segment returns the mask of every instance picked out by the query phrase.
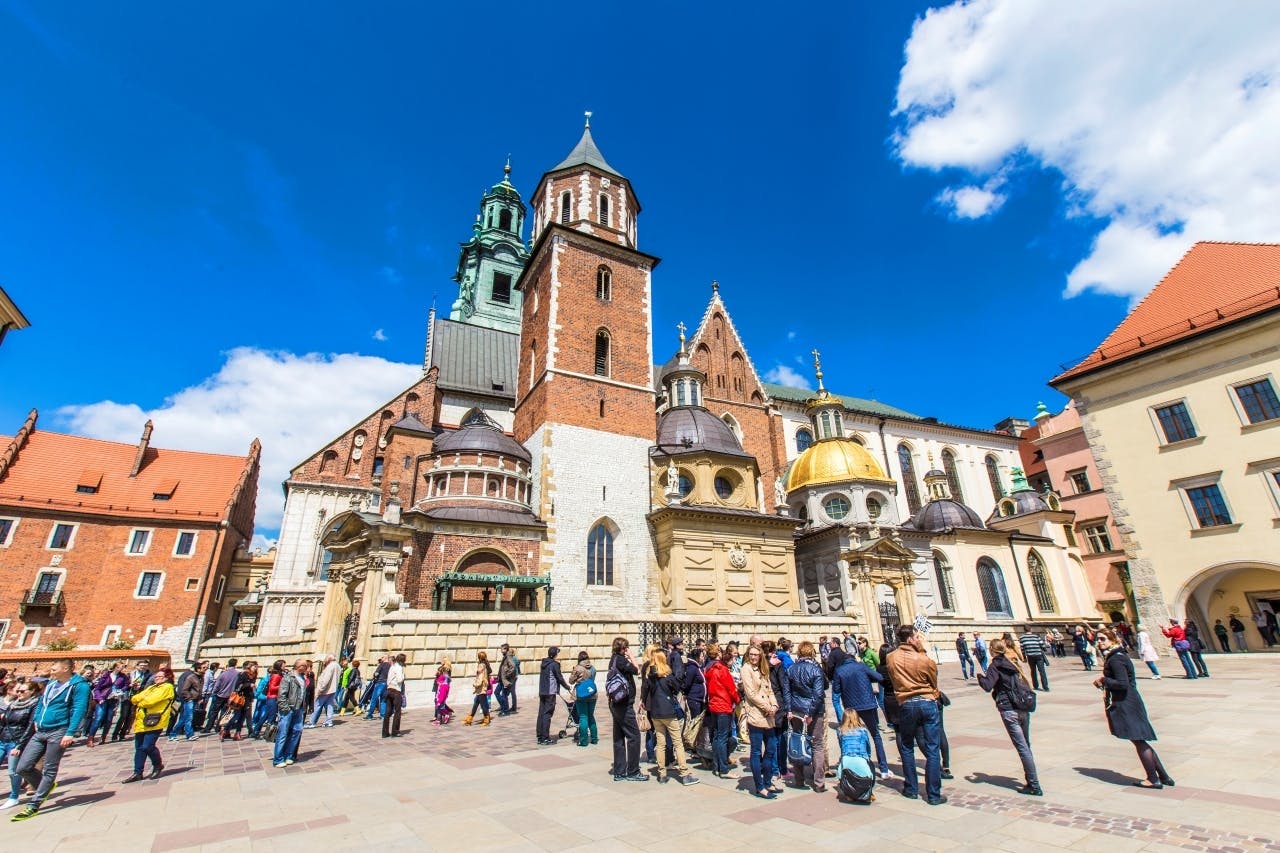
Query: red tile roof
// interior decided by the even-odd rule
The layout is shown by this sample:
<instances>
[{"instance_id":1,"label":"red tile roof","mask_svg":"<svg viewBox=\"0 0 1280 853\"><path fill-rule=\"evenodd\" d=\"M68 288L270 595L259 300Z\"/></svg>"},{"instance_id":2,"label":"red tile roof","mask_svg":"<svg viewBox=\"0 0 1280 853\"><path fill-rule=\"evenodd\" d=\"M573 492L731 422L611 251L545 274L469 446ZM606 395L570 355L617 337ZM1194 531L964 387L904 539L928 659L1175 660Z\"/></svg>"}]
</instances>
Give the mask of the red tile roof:
<instances>
[{"instance_id":1,"label":"red tile roof","mask_svg":"<svg viewBox=\"0 0 1280 853\"><path fill-rule=\"evenodd\" d=\"M16 444L13 437L0 435L0 455L11 460L9 465L0 465L0 507L42 509L69 514L110 515L213 523L225 518L246 467L252 464L253 448L246 457L148 447L138 476L129 478L139 446L38 430L30 420L32 429L20 431ZM93 479L100 479L96 493L77 492L77 485L90 486ZM153 495L169 493L168 500L156 500Z\"/></svg>"},{"instance_id":2,"label":"red tile roof","mask_svg":"<svg viewBox=\"0 0 1280 853\"><path fill-rule=\"evenodd\" d=\"M1280 245L1209 242L1199 242L1194 245L1164 278L1107 337L1097 349L1078 364L1050 381L1052 385L1205 333L1216 328L1251 316L1280 308Z\"/></svg>"}]
</instances>

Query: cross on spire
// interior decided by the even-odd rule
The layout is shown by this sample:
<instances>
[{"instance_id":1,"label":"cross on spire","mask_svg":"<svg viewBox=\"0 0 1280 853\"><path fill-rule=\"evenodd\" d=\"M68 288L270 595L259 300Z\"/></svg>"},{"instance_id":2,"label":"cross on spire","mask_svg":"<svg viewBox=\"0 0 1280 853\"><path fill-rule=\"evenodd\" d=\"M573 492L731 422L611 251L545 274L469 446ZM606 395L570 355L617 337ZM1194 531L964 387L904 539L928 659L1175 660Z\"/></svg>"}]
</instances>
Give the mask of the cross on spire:
<instances>
[{"instance_id":1,"label":"cross on spire","mask_svg":"<svg viewBox=\"0 0 1280 853\"><path fill-rule=\"evenodd\" d=\"M681 321L677 323L677 328L679 332L679 338L681 345L682 350L686 339L685 336L686 329L686 325Z\"/></svg>"},{"instance_id":2,"label":"cross on spire","mask_svg":"<svg viewBox=\"0 0 1280 853\"><path fill-rule=\"evenodd\" d=\"M814 364L819 392L824 392L825 390L823 383L823 374L820 359L820 353L816 348L810 352L812 353L814 360Z\"/></svg>"},{"instance_id":3,"label":"cross on spire","mask_svg":"<svg viewBox=\"0 0 1280 853\"><path fill-rule=\"evenodd\" d=\"M592 111L589 110L584 112L585 120L585 128L588 129L590 128L590 120L593 114Z\"/></svg>"}]
</instances>

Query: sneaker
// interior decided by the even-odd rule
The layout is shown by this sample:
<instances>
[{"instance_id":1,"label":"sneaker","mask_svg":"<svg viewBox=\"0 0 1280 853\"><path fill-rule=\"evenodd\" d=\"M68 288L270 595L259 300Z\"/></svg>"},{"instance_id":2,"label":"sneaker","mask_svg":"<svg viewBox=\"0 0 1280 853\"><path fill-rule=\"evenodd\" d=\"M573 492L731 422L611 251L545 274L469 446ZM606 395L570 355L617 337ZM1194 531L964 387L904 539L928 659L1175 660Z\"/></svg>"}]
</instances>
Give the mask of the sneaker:
<instances>
[{"instance_id":1,"label":"sneaker","mask_svg":"<svg viewBox=\"0 0 1280 853\"><path fill-rule=\"evenodd\" d=\"M953 774L948 768L944 768L941 772L941 778L945 780L950 780L954 778Z\"/></svg>"},{"instance_id":2,"label":"sneaker","mask_svg":"<svg viewBox=\"0 0 1280 853\"><path fill-rule=\"evenodd\" d=\"M35 806L29 805L11 818L11 822L18 822L27 820L38 815L38 810Z\"/></svg>"},{"instance_id":3,"label":"sneaker","mask_svg":"<svg viewBox=\"0 0 1280 853\"><path fill-rule=\"evenodd\" d=\"M334 727L334 723L330 722L326 722L323 727L329 728Z\"/></svg>"},{"instance_id":4,"label":"sneaker","mask_svg":"<svg viewBox=\"0 0 1280 853\"><path fill-rule=\"evenodd\" d=\"M689 786L698 784L700 780L691 774L677 777L679 782L682 786Z\"/></svg>"},{"instance_id":5,"label":"sneaker","mask_svg":"<svg viewBox=\"0 0 1280 853\"><path fill-rule=\"evenodd\" d=\"M883 780L892 780L898 778L898 777L891 769L887 769L881 773L880 778Z\"/></svg>"},{"instance_id":6,"label":"sneaker","mask_svg":"<svg viewBox=\"0 0 1280 853\"><path fill-rule=\"evenodd\" d=\"M187 741L194 741L199 739L198 735L192 734L194 735L189 736L184 739Z\"/></svg>"},{"instance_id":7,"label":"sneaker","mask_svg":"<svg viewBox=\"0 0 1280 853\"><path fill-rule=\"evenodd\" d=\"M1152 676L1152 680L1160 680L1161 676L1157 674L1157 675Z\"/></svg>"},{"instance_id":8,"label":"sneaker","mask_svg":"<svg viewBox=\"0 0 1280 853\"><path fill-rule=\"evenodd\" d=\"M927 799L926 801L929 805L934 806L943 805L948 802L948 798L944 796L939 797L934 799Z\"/></svg>"},{"instance_id":9,"label":"sneaker","mask_svg":"<svg viewBox=\"0 0 1280 853\"><path fill-rule=\"evenodd\" d=\"M1018 789L1018 793L1030 796L1043 796L1043 791L1038 783L1028 783Z\"/></svg>"},{"instance_id":10,"label":"sneaker","mask_svg":"<svg viewBox=\"0 0 1280 853\"><path fill-rule=\"evenodd\" d=\"M20 804L19 800L15 798L8 798L2 803L0 803L0 810L8 809Z\"/></svg>"},{"instance_id":11,"label":"sneaker","mask_svg":"<svg viewBox=\"0 0 1280 853\"><path fill-rule=\"evenodd\" d=\"M288 765L284 762L273 762L272 766L276 768L282 768Z\"/></svg>"},{"instance_id":12,"label":"sneaker","mask_svg":"<svg viewBox=\"0 0 1280 853\"><path fill-rule=\"evenodd\" d=\"M621 777L621 781L641 782L645 782L649 781L649 776L638 772Z\"/></svg>"},{"instance_id":13,"label":"sneaker","mask_svg":"<svg viewBox=\"0 0 1280 853\"><path fill-rule=\"evenodd\" d=\"M291 759L286 759L284 762L285 765L292 765L295 763L294 759L289 758Z\"/></svg>"}]
</instances>

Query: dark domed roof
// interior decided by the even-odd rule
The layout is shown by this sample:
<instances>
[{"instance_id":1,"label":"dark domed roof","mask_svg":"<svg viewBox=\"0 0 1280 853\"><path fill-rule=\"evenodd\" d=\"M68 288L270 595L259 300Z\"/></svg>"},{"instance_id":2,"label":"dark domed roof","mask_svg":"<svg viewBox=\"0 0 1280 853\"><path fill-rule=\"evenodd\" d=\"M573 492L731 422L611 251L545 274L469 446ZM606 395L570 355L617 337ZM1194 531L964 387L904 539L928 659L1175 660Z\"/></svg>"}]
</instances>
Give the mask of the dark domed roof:
<instances>
[{"instance_id":1,"label":"dark domed roof","mask_svg":"<svg viewBox=\"0 0 1280 853\"><path fill-rule=\"evenodd\" d=\"M671 375L677 373L685 373L694 374L699 376L705 378L706 374L698 368L689 363L681 364L680 354L677 354L665 363L660 369L658 373L658 383L659 387L664 384L666 379Z\"/></svg>"},{"instance_id":2,"label":"dark domed roof","mask_svg":"<svg viewBox=\"0 0 1280 853\"><path fill-rule=\"evenodd\" d=\"M500 454L529 462L532 458L525 448L501 430L500 426L482 413L476 412L459 429L445 432L435 439L432 453L484 452Z\"/></svg>"},{"instance_id":3,"label":"dark domed roof","mask_svg":"<svg viewBox=\"0 0 1280 853\"><path fill-rule=\"evenodd\" d=\"M712 452L738 456L747 456L731 428L704 408L683 406L667 410L659 417L657 441L661 448L655 455L670 454L674 455L698 451ZM687 439L689 443L687 447L682 447Z\"/></svg>"},{"instance_id":4,"label":"dark domed roof","mask_svg":"<svg viewBox=\"0 0 1280 853\"><path fill-rule=\"evenodd\" d=\"M1052 509L1044 497L1030 488L1015 491L1006 498L1014 502L1014 511L1006 516L1001 513L999 503L991 518L1010 517L1018 516L1043 511L1051 511Z\"/></svg>"},{"instance_id":5,"label":"dark domed roof","mask_svg":"<svg viewBox=\"0 0 1280 853\"><path fill-rule=\"evenodd\" d=\"M948 499L935 499L924 506L906 525L925 532L939 532L952 528L985 529L985 525L975 511L962 503Z\"/></svg>"}]
</instances>

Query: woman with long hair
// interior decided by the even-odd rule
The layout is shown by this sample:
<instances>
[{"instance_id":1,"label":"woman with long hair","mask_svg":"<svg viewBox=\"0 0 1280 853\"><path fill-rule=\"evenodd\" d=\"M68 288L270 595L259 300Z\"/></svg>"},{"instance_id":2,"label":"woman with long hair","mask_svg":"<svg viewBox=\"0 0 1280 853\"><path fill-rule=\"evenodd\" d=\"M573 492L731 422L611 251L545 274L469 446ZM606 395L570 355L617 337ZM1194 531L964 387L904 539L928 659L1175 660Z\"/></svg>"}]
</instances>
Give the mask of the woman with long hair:
<instances>
[{"instance_id":1,"label":"woman with long hair","mask_svg":"<svg viewBox=\"0 0 1280 853\"><path fill-rule=\"evenodd\" d=\"M740 700L740 695L729 668L734 656L729 647L720 650L720 655L705 671L707 686L707 720L709 724L715 776L724 779L737 779L731 773L728 744L732 734L735 707Z\"/></svg>"},{"instance_id":2,"label":"woman with long hair","mask_svg":"<svg viewBox=\"0 0 1280 853\"><path fill-rule=\"evenodd\" d=\"M129 698L135 709L133 728L135 747L132 775L124 779L122 783L132 783L142 779L147 759L151 761L152 771L148 778L155 779L161 775L164 766L157 742L167 727L174 698L173 673L169 668L160 666L148 687Z\"/></svg>"},{"instance_id":3,"label":"woman with long hair","mask_svg":"<svg viewBox=\"0 0 1280 853\"><path fill-rule=\"evenodd\" d=\"M687 761L680 725L682 714L677 698L681 683L673 673L666 654L661 648L656 647L651 650L647 659L641 689L641 705L648 715L658 739L657 746L664 756L669 749L674 753L678 781L683 785L697 784L699 780L693 776ZM658 781L663 784L667 778L667 761L659 761L657 766Z\"/></svg>"},{"instance_id":4,"label":"woman with long hair","mask_svg":"<svg viewBox=\"0 0 1280 853\"><path fill-rule=\"evenodd\" d=\"M775 722L779 705L772 687L769 662L761 647L753 646L748 649L745 662L741 670L741 684L745 719L750 745L750 764L756 795L769 800L784 790L772 782L776 772L775 761L777 753Z\"/></svg>"},{"instance_id":5,"label":"woman with long hair","mask_svg":"<svg viewBox=\"0 0 1280 853\"><path fill-rule=\"evenodd\" d=\"M0 748L10 781L10 795L0 806L0 810L19 806L23 781L17 770L20 754L18 746L24 737L35 710L42 685L37 682L9 680L4 685L5 697L0 703Z\"/></svg>"},{"instance_id":6,"label":"woman with long hair","mask_svg":"<svg viewBox=\"0 0 1280 853\"><path fill-rule=\"evenodd\" d=\"M1014 636L1011 632L1004 632L1000 639L1004 646L1004 653L1007 658L1022 665L1026 665L1027 661L1022 651L1020 642ZM992 653L994 656L994 649Z\"/></svg>"},{"instance_id":7,"label":"woman with long hair","mask_svg":"<svg viewBox=\"0 0 1280 853\"><path fill-rule=\"evenodd\" d=\"M790 776L790 768L786 752L786 738L787 712L790 702L789 684L781 658L776 653L777 647L773 641L764 640L760 647L768 666L770 683L778 709L774 717L775 750L772 758L776 776L784 781Z\"/></svg>"},{"instance_id":8,"label":"woman with long hair","mask_svg":"<svg viewBox=\"0 0 1280 853\"><path fill-rule=\"evenodd\" d=\"M574 710L577 716L578 728L578 747L585 747L598 742L598 732L595 712L598 696L598 689L596 683L596 670L591 662L589 653L583 649L578 655L577 662L571 674L570 684L574 691Z\"/></svg>"},{"instance_id":9,"label":"woman with long hair","mask_svg":"<svg viewBox=\"0 0 1280 853\"><path fill-rule=\"evenodd\" d=\"M464 718L463 725L471 726L478 711L483 711L483 719L477 725L484 726L489 725L491 721L490 717L489 694L491 689L492 675L492 668L488 661L486 652L482 650L477 652L477 669L473 684L474 697L471 712Z\"/></svg>"},{"instance_id":10,"label":"woman with long hair","mask_svg":"<svg viewBox=\"0 0 1280 853\"><path fill-rule=\"evenodd\" d=\"M978 682L984 691L990 692L1007 733L1018 754L1022 764L1025 778L1025 785L1018 789L1019 793L1034 796L1043 795L1029 741L1030 712L1017 708L1016 695L1023 690L1030 691L1031 687L1020 659L1012 654L1007 640L993 640L990 645L991 663L987 670L978 676Z\"/></svg>"},{"instance_id":11,"label":"woman with long hair","mask_svg":"<svg viewBox=\"0 0 1280 853\"><path fill-rule=\"evenodd\" d=\"M613 725L613 764L612 771L614 781L648 781L649 777L639 771L640 743L639 730L634 706L636 691L634 679L639 670L626 638L618 637L613 641L606 686ZM609 685L617 676L623 689L616 692Z\"/></svg>"},{"instance_id":12,"label":"woman with long hair","mask_svg":"<svg viewBox=\"0 0 1280 853\"><path fill-rule=\"evenodd\" d=\"M242 732L246 719L252 712L253 699L257 683L258 667L256 661L247 661L240 673L234 689L233 698L229 700L228 706L232 709L227 721L221 728L220 737L223 741L227 739L241 740Z\"/></svg>"},{"instance_id":13,"label":"woman with long hair","mask_svg":"<svg viewBox=\"0 0 1280 853\"><path fill-rule=\"evenodd\" d=\"M1134 781L1133 786L1151 789L1158 789L1176 784L1165 769L1150 742L1156 740L1156 735L1147 715L1146 708L1138 691L1132 663L1120 643L1110 633L1100 632L1095 639L1099 653L1104 656L1103 675L1094 681L1094 687L1105 691L1105 708L1109 729L1115 737L1128 740L1133 744L1146 774L1146 781Z\"/></svg>"}]
</instances>

